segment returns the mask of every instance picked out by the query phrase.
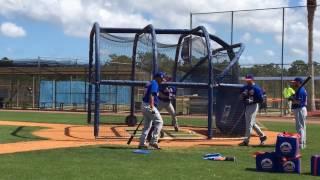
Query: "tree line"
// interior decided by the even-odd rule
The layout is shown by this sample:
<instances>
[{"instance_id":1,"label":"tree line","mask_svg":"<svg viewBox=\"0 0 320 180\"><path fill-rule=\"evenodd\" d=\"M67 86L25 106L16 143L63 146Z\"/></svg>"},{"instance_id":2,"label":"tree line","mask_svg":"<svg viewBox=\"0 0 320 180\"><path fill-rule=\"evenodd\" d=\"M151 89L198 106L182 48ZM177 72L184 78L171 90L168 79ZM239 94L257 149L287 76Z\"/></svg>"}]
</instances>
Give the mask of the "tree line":
<instances>
[{"instance_id":1,"label":"tree line","mask_svg":"<svg viewBox=\"0 0 320 180\"><path fill-rule=\"evenodd\" d=\"M243 65L240 65L240 76L244 76L247 74L252 74L255 76L269 77L290 76L307 76L309 69L307 63L302 60L296 60L290 64L286 64L282 70L281 64L270 63L268 64L258 64L247 67ZM124 67L131 67L132 58L125 55L121 55L111 54L108 58L109 60L103 65L111 68L117 64L128 64ZM151 52L146 54L137 54L137 60L136 65L142 70L146 71L150 71L152 63L151 61L152 57ZM166 72L171 73L174 65L174 59L164 54L159 54L158 57L159 66L161 70ZM185 72L191 69L193 65L194 65L201 60L193 56L190 62L179 62L178 70ZM13 65L14 61L6 57L2 57L0 61L0 66L7 65ZM223 69L229 63L225 60L223 61L214 63L214 68ZM313 62L314 66L315 76L320 76L320 63L315 61ZM207 70L207 64L205 63L199 67L202 73Z\"/></svg>"},{"instance_id":2,"label":"tree line","mask_svg":"<svg viewBox=\"0 0 320 180\"><path fill-rule=\"evenodd\" d=\"M259 65L254 65L251 67L241 67L241 76L243 76L246 74L250 73L255 75L256 76L277 77L282 76L280 75L287 76L307 76L308 74L309 67L307 63L306 63L302 60L296 60L289 65L285 67L282 70L281 64L274 64L274 63ZM314 65L315 73L316 76L320 76L320 63L314 61Z\"/></svg>"}]
</instances>

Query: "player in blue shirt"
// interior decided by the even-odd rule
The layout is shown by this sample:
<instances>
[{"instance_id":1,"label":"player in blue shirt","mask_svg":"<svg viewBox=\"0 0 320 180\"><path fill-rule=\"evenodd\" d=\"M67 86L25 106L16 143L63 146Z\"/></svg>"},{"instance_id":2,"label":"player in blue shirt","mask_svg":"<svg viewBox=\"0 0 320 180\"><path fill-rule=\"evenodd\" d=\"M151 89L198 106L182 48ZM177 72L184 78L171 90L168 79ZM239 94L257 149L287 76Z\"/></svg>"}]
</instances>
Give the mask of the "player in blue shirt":
<instances>
[{"instance_id":1,"label":"player in blue shirt","mask_svg":"<svg viewBox=\"0 0 320 180\"><path fill-rule=\"evenodd\" d=\"M296 129L299 134L300 134L301 140L300 148L303 149L306 147L306 127L307 109L306 110L307 102L307 92L305 88L303 87L298 90L299 86L303 83L303 79L299 77L297 77L292 81L294 90L296 91L294 95L291 97L292 103L292 109L294 113L296 125Z\"/></svg>"},{"instance_id":2,"label":"player in blue shirt","mask_svg":"<svg viewBox=\"0 0 320 180\"><path fill-rule=\"evenodd\" d=\"M179 131L178 121L177 120L176 113L171 101L174 99L175 99L176 92L176 88L174 87L165 87L161 86L160 88L159 99L159 110L163 109L164 107L171 116L172 120L172 126L174 126L175 131ZM167 77L166 81L171 81L171 78L169 77Z\"/></svg>"},{"instance_id":3,"label":"player in blue shirt","mask_svg":"<svg viewBox=\"0 0 320 180\"><path fill-rule=\"evenodd\" d=\"M159 93L159 84L161 84L165 79L165 75L163 72L159 72L154 75L153 80L149 82L146 84L143 99L142 106L142 110L144 121L144 127L140 138L139 149L146 149L149 147L144 143L146 143L146 139L152 125L154 126L154 130L152 133L151 139L149 145L151 147L157 149L161 149L158 145L158 141L159 135L163 125L163 121L161 116L157 108L158 107L159 99L158 97Z\"/></svg>"},{"instance_id":4,"label":"player in blue shirt","mask_svg":"<svg viewBox=\"0 0 320 180\"><path fill-rule=\"evenodd\" d=\"M249 144L251 133L253 128L259 136L260 138L260 144L263 145L267 138L260 128L256 123L256 117L259 107L259 103L262 103L263 101L262 91L259 86L254 83L254 80L253 75L249 75L251 74L245 76L246 85L243 86L241 90L240 98L243 102L245 106L245 113L246 127L245 138L243 142L239 145L248 146Z\"/></svg>"},{"instance_id":5,"label":"player in blue shirt","mask_svg":"<svg viewBox=\"0 0 320 180\"><path fill-rule=\"evenodd\" d=\"M171 101L175 98L176 92L176 88L174 87L164 86L160 86L159 89L159 94L158 99L159 97L159 102L157 108L160 112L164 107L171 116L172 122L172 126L173 126L175 131L178 132L179 130L178 121L177 119L175 110ZM154 129L154 127L152 126L147 137L147 141L150 141L152 133ZM160 131L160 138L163 138L164 136L164 132L162 131ZM166 82L172 80L168 77L166 77ZM159 141L160 143L160 140Z\"/></svg>"}]
</instances>

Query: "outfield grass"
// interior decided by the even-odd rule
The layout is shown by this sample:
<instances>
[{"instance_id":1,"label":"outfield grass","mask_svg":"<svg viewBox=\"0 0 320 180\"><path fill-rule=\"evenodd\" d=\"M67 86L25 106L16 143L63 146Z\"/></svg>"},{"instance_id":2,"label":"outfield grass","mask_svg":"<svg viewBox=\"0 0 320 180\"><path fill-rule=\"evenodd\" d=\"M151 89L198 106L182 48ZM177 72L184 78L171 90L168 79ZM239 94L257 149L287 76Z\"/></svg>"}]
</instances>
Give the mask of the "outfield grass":
<instances>
[{"instance_id":1,"label":"outfield grass","mask_svg":"<svg viewBox=\"0 0 320 180\"><path fill-rule=\"evenodd\" d=\"M33 122L52 123L72 124L79 125L83 125L87 124L87 114L65 113L61 113L39 112L24 112L4 111L0 111L0 120L17 121ZM178 118L180 125L184 126L184 125L204 127L207 126L207 120L204 118L191 118L193 119L188 118L184 119L179 117ZM113 115L101 115L101 123L124 123L125 121L125 116ZM168 125L171 125L171 118L167 116L164 116L163 119L164 119L164 123ZM138 121L140 121L142 117L138 117Z\"/></svg>"},{"instance_id":2,"label":"outfield grass","mask_svg":"<svg viewBox=\"0 0 320 180\"><path fill-rule=\"evenodd\" d=\"M257 151L272 151L275 147L233 147L225 146L203 147L183 149L164 149L160 151L153 151L148 155L134 154L132 149L127 146L101 146L74 148L29 152L12 154L0 155L0 160L1 164L0 169L1 174L0 179L103 179L172 179L176 180L197 179L252 179L250 180L263 179L271 180L276 179L288 179L292 180L299 179L320 179L309 175L310 171L310 155L320 153L320 145L318 136L320 125L308 125L308 142L307 149L302 151L302 174L263 173L255 171L255 160L251 155ZM236 156L238 162L221 162L202 160L202 154L218 152L228 156ZM294 132L294 124L290 123L268 122L264 122L265 126L272 130ZM46 117L43 113L37 117L34 114L34 120L40 120ZM63 119L56 119L61 123ZM63 115L57 115L52 121L56 118ZM67 114L71 117L73 115Z\"/></svg>"},{"instance_id":3,"label":"outfield grass","mask_svg":"<svg viewBox=\"0 0 320 180\"><path fill-rule=\"evenodd\" d=\"M85 114L81 114L61 113L57 113L37 112L25 112L5 111L0 111L0 120L15 121L35 122L50 123L56 123L71 124L75 124L77 125L82 124L86 124L86 116Z\"/></svg>"},{"instance_id":4,"label":"outfield grass","mask_svg":"<svg viewBox=\"0 0 320 180\"><path fill-rule=\"evenodd\" d=\"M24 141L43 140L44 138L39 137L32 135L32 132L43 128L37 127L18 126L0 126L0 144Z\"/></svg>"},{"instance_id":5,"label":"outfield grass","mask_svg":"<svg viewBox=\"0 0 320 180\"><path fill-rule=\"evenodd\" d=\"M319 144L310 144L307 149L303 151L302 166L303 171L302 175L293 174L271 173L255 172L255 161L251 154L257 151L271 151L274 147L213 147L199 148L177 149L166 149L159 151L153 151L148 155L134 154L131 149L126 146L119 146L115 147L109 146L102 146L75 148L55 150L42 151L4 155L0 156L1 165L0 170L1 174L0 179L173 179L177 180L196 179L281 179L315 179L308 174L309 170L309 157L319 149ZM211 152L219 152L225 155L233 155L237 157L237 162L221 162L202 160L202 155ZM284 128L292 130L292 126L284 123L265 123L271 126L276 126L280 129ZM310 139L316 139L318 125L309 128L309 135L315 137Z\"/></svg>"}]
</instances>

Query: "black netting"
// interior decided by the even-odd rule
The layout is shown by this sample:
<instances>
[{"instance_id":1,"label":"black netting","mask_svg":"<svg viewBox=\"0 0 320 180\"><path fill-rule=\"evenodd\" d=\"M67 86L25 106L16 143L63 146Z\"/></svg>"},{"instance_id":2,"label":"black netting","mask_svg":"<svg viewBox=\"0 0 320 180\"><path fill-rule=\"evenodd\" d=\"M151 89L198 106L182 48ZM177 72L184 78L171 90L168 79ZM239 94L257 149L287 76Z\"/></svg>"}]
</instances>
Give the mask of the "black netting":
<instances>
[{"instance_id":1,"label":"black netting","mask_svg":"<svg viewBox=\"0 0 320 180\"><path fill-rule=\"evenodd\" d=\"M237 63L231 67L229 71L224 72L233 58L238 52L239 48L229 49L224 49L221 45L210 39L211 48L209 53L207 49L207 43L204 38L196 35L183 35L180 45L178 44L181 34L176 35L160 34L156 34L157 66L159 71L166 72L168 76L175 77L177 82L209 83L209 74L208 53L212 54L213 79L217 83L238 83L238 67ZM143 33L139 35L136 46L136 54L134 55L135 34L118 34L100 33L100 52L101 79L126 80L131 80L132 62L132 58L136 56L135 73L135 80L139 80L148 81L152 79L153 63L154 56L153 52L152 35L149 33ZM202 115L206 115L208 110L208 90L199 88L182 88L178 87L176 101L175 100L177 114ZM231 133L240 134L238 128L230 125L236 120L237 113L241 113L241 108L235 108L233 105L237 104L235 96L227 101L216 97L219 96L223 97L227 94L235 91L227 87L223 89L223 95L221 89L214 90L214 110L216 112L214 127L218 126L218 128L225 134L227 129L233 129ZM101 88L101 100L104 105L100 107L103 109L110 109L120 111L129 111L130 107L130 102L131 88L125 88L117 86L103 86ZM139 111L141 101L143 94L143 87L134 87L136 111ZM221 114L227 109L231 109L230 116L227 122L220 116L226 116ZM223 109L219 108L219 104L227 107ZM108 98L108 94L112 96L112 98ZM176 59L178 63L175 65ZM232 107L228 105L233 104Z\"/></svg>"}]
</instances>

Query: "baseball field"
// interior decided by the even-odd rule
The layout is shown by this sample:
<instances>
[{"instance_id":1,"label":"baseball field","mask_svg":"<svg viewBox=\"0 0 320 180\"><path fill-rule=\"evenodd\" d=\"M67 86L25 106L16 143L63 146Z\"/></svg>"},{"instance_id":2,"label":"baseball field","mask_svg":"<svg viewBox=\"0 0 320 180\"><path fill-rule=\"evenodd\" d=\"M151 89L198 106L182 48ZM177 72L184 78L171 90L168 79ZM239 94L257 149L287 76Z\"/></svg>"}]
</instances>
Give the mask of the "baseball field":
<instances>
[{"instance_id":1,"label":"baseball field","mask_svg":"<svg viewBox=\"0 0 320 180\"><path fill-rule=\"evenodd\" d=\"M94 139L91 131L86 132L85 128L93 129L90 125L86 125L86 114L66 113L26 112L0 111L0 170L1 174L0 179L176 179L277 179L318 179L310 174L310 156L319 153L320 145L318 135L320 124L316 121L320 118L310 119L307 128L308 146L302 152L302 174L263 173L255 171L255 160L252 155L258 151L271 151L275 148L271 141L265 146L256 146L242 147L232 144L212 144L205 142L209 140L193 140L197 142L186 146L179 145L184 139L176 140L178 145L176 146L164 141L162 150L154 150L149 154L137 154L133 153L137 143L135 139L131 146L126 145L127 136L117 139ZM268 130L278 132L286 131L295 132L294 120L290 119L283 119L278 117L258 118ZM213 161L203 160L202 156L207 153L220 153L226 156L236 156L237 162L223 161ZM187 129L186 124L194 126L204 126L206 122L198 118L180 118L182 129ZM108 116L108 123L119 124L123 122L124 116ZM100 130L106 133L107 137L110 133L103 125ZM121 124L114 128L121 133ZM165 122L169 125L169 118L165 117Z\"/></svg>"},{"instance_id":2,"label":"baseball field","mask_svg":"<svg viewBox=\"0 0 320 180\"><path fill-rule=\"evenodd\" d=\"M318 179L310 175L310 155L319 153L320 145L318 142L318 130L320 126L317 122L317 118L311 120L308 126L308 145L306 149L302 151L302 174L263 173L255 171L255 159L251 156L258 151L272 151L275 145L241 147L234 145L206 145L204 143L192 146L166 146L161 150L155 150L148 154L136 154L132 152L136 147L136 142L130 146L126 145L125 137L121 143L113 143L104 139L96 140L91 139L92 133L90 137L79 139L76 145L72 140L47 137L38 133L47 129L52 129L51 134L58 130L51 127L46 127L42 124L54 124L58 126L69 127L88 126L85 122L86 114L64 113L23 112L1 111L0 132L1 138L0 143L0 155L1 163L0 170L1 174L0 179L250 179ZM294 132L294 124L292 119L283 120L280 118L260 118L262 123L270 130L278 132L285 131ZM202 159L203 154L217 152L227 156L236 156L237 162L221 161L210 161ZM184 119L180 118L181 126L186 122L195 126L202 126L204 122L198 119ZM49 147L41 149L34 148L37 144L41 146L41 142L49 141L50 146L56 143L68 144L64 146ZM123 120L123 116L108 116L112 123L121 123ZM5 152L7 147L15 148L12 152ZM168 117L166 121L168 124Z\"/></svg>"}]
</instances>

